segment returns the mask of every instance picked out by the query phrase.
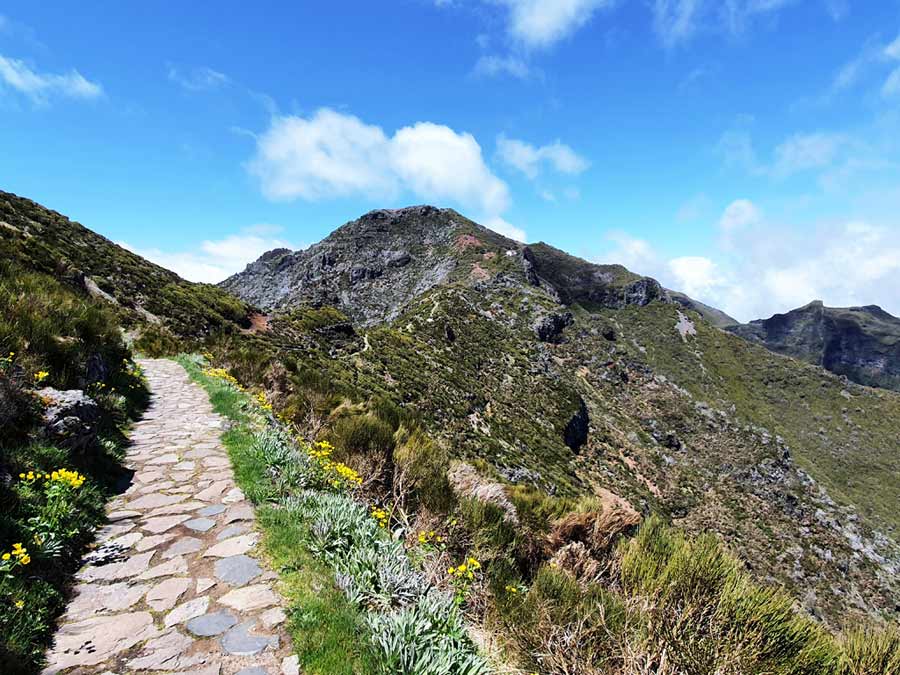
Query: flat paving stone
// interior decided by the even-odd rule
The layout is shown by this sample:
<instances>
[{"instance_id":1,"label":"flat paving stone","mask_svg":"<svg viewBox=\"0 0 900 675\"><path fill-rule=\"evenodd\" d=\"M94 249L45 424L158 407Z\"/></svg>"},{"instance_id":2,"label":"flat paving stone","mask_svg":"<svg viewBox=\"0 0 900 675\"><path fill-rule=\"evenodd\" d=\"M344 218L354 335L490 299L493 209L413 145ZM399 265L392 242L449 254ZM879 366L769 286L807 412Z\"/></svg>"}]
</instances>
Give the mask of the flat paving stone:
<instances>
[{"instance_id":1,"label":"flat paving stone","mask_svg":"<svg viewBox=\"0 0 900 675\"><path fill-rule=\"evenodd\" d=\"M226 507L221 504L213 504L197 511L198 515L207 517L217 515L225 511Z\"/></svg>"},{"instance_id":2,"label":"flat paving stone","mask_svg":"<svg viewBox=\"0 0 900 675\"><path fill-rule=\"evenodd\" d=\"M234 614L224 611L219 611L213 613L205 614L188 620L185 625L186 629L196 636L205 637L220 635L238 623Z\"/></svg>"},{"instance_id":3,"label":"flat paving stone","mask_svg":"<svg viewBox=\"0 0 900 675\"><path fill-rule=\"evenodd\" d=\"M278 648L278 638L274 636L252 634L251 630L254 626L254 621L249 621L231 628L222 638L222 646L225 651L231 654L245 656L250 656L258 654L268 647Z\"/></svg>"},{"instance_id":4,"label":"flat paving stone","mask_svg":"<svg viewBox=\"0 0 900 675\"><path fill-rule=\"evenodd\" d=\"M262 574L262 570L256 560L246 555L236 555L217 560L214 566L214 573L217 579L230 585L235 586L243 586Z\"/></svg>"},{"instance_id":5,"label":"flat paving stone","mask_svg":"<svg viewBox=\"0 0 900 675\"><path fill-rule=\"evenodd\" d=\"M208 549L203 555L206 557L229 557L246 553L255 547L259 538L257 534L253 533L249 533L221 541Z\"/></svg>"},{"instance_id":6,"label":"flat paving stone","mask_svg":"<svg viewBox=\"0 0 900 675\"><path fill-rule=\"evenodd\" d=\"M199 532L206 532L215 527L216 523L215 521L208 518L197 518L195 519L191 519L184 523L184 526L192 530Z\"/></svg>"}]
</instances>

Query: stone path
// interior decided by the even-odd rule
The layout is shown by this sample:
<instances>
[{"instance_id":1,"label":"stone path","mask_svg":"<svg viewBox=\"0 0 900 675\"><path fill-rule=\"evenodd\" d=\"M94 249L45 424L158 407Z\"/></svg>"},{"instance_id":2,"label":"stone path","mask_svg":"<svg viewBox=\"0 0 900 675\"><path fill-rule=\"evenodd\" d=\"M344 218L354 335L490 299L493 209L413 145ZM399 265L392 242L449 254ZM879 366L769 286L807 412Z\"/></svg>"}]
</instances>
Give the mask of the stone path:
<instances>
[{"instance_id":1,"label":"stone path","mask_svg":"<svg viewBox=\"0 0 900 675\"><path fill-rule=\"evenodd\" d=\"M190 381L182 366L167 360L142 360L152 393L152 403L142 420L135 425L126 464L135 473L130 488L110 503L107 526L99 533L97 545L80 571L74 597L63 619L48 658L47 674L195 673L201 675L296 675L299 670L284 628L285 614L274 584L277 577L253 555L259 536L254 530L254 510L234 482L229 459L220 439L225 420L213 412L205 391Z\"/></svg>"}]
</instances>

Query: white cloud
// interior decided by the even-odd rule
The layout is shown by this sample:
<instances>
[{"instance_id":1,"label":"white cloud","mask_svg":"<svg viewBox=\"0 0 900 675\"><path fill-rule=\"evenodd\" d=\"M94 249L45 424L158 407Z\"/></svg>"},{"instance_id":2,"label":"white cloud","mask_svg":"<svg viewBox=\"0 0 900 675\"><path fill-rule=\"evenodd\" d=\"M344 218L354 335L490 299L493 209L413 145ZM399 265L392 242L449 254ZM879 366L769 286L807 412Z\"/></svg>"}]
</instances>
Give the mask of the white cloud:
<instances>
[{"instance_id":1,"label":"white cloud","mask_svg":"<svg viewBox=\"0 0 900 675\"><path fill-rule=\"evenodd\" d=\"M900 94L900 66L899 66L893 70L885 81L881 89L882 95L888 97Z\"/></svg>"},{"instance_id":2,"label":"white cloud","mask_svg":"<svg viewBox=\"0 0 900 675\"><path fill-rule=\"evenodd\" d=\"M37 104L47 103L50 98L54 96L82 99L92 99L102 96L103 90L100 84L89 81L74 69L64 74L40 73L21 60L10 58L0 55L0 80L6 85L26 96Z\"/></svg>"},{"instance_id":3,"label":"white cloud","mask_svg":"<svg viewBox=\"0 0 900 675\"><path fill-rule=\"evenodd\" d=\"M898 35L893 42L887 45L883 50L884 56L890 59L896 60L900 60L900 35Z\"/></svg>"},{"instance_id":4,"label":"white cloud","mask_svg":"<svg viewBox=\"0 0 900 675\"><path fill-rule=\"evenodd\" d=\"M653 19L654 29L664 46L671 47L680 42L687 41L694 35L698 28L699 15L703 5L703 0L655 0L653 7Z\"/></svg>"},{"instance_id":5,"label":"white cloud","mask_svg":"<svg viewBox=\"0 0 900 675\"><path fill-rule=\"evenodd\" d=\"M742 228L758 223L761 219L760 211L750 200L744 199L739 199L730 203L725 209L719 220L719 227L728 234Z\"/></svg>"},{"instance_id":6,"label":"white cloud","mask_svg":"<svg viewBox=\"0 0 900 675\"><path fill-rule=\"evenodd\" d=\"M529 66L523 59L513 56L482 55L477 62L474 69L474 73L479 76L492 77L503 75L508 75L520 79L528 79L532 73Z\"/></svg>"},{"instance_id":7,"label":"white cloud","mask_svg":"<svg viewBox=\"0 0 900 675\"><path fill-rule=\"evenodd\" d=\"M156 248L144 249L134 247L125 242L116 242L121 246L153 262L177 273L181 277L195 282L216 283L244 269L246 264L255 260L263 253L274 248L295 248L287 242L272 235L280 231L280 227L268 225L256 225L218 240L207 240L202 242L198 248L185 251L164 251Z\"/></svg>"},{"instance_id":8,"label":"white cloud","mask_svg":"<svg viewBox=\"0 0 900 675\"><path fill-rule=\"evenodd\" d=\"M531 48L543 48L551 46L560 40L568 36L587 23L596 11L614 6L613 0L499 0L509 10L508 31L514 39Z\"/></svg>"},{"instance_id":9,"label":"white cloud","mask_svg":"<svg viewBox=\"0 0 900 675\"><path fill-rule=\"evenodd\" d=\"M168 78L185 89L192 91L210 91L227 85L231 82L227 75L207 67L195 67L185 72L173 65L168 65Z\"/></svg>"},{"instance_id":10,"label":"white cloud","mask_svg":"<svg viewBox=\"0 0 900 675\"><path fill-rule=\"evenodd\" d=\"M501 134L497 141L497 153L500 159L509 166L516 169L532 179L536 178L540 171L541 165L549 165L558 172L572 175L581 173L591 166L589 161L579 155L569 146L557 140L550 144L538 147L521 140L507 138Z\"/></svg>"},{"instance_id":11,"label":"white cloud","mask_svg":"<svg viewBox=\"0 0 900 675\"><path fill-rule=\"evenodd\" d=\"M774 164L771 170L774 175L783 177L806 170L826 167L832 164L841 148L848 143L848 138L842 134L817 132L805 134L794 134L775 148Z\"/></svg>"},{"instance_id":12,"label":"white cloud","mask_svg":"<svg viewBox=\"0 0 900 675\"><path fill-rule=\"evenodd\" d=\"M525 231L515 226L499 216L494 216L484 220L481 224L498 233L515 240L523 243L527 242L527 235Z\"/></svg>"},{"instance_id":13,"label":"white cloud","mask_svg":"<svg viewBox=\"0 0 900 675\"><path fill-rule=\"evenodd\" d=\"M248 171L259 179L263 193L270 198L288 200L299 198L310 201L361 194L382 199L395 197L402 192L409 192L428 201L450 200L485 216L499 215L509 206L510 196L507 184L493 174L483 159L481 148L472 135L430 122L421 122L399 129L391 138L378 126L366 124L357 117L322 108L308 118L296 116L275 116L268 130L258 136L255 156L248 164Z\"/></svg>"},{"instance_id":14,"label":"white cloud","mask_svg":"<svg viewBox=\"0 0 900 675\"><path fill-rule=\"evenodd\" d=\"M669 260L667 264L670 273L675 282L671 285L677 289L696 299L708 296L712 293L724 282L715 262L708 258L700 256L684 256Z\"/></svg>"},{"instance_id":15,"label":"white cloud","mask_svg":"<svg viewBox=\"0 0 900 675\"><path fill-rule=\"evenodd\" d=\"M596 262L623 264L632 271L657 278L665 287L684 292L696 299L718 308L742 321L766 317L793 309L820 298L829 306L877 305L900 317L900 285L893 282L900 273L900 221L886 226L855 220L801 227L766 220L758 208L730 208L744 200L734 200L721 219L738 214L737 223L753 222L753 227L736 227L731 230L729 244L696 254L667 258L654 249L650 243L621 232L606 233L611 246Z\"/></svg>"}]
</instances>

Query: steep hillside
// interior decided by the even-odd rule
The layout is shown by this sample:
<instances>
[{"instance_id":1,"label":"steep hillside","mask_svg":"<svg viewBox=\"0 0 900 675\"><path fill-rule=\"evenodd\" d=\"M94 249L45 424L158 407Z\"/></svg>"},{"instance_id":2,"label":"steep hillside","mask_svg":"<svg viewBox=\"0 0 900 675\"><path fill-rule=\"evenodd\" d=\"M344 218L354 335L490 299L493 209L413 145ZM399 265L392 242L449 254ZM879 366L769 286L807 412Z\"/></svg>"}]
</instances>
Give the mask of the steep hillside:
<instances>
[{"instance_id":1,"label":"steep hillside","mask_svg":"<svg viewBox=\"0 0 900 675\"><path fill-rule=\"evenodd\" d=\"M240 326L249 327L250 307L214 286L185 281L174 273L146 260L58 213L22 197L0 190L0 245L5 259L17 262L24 268L46 273L96 297L118 305L120 315L127 325L142 324L164 326L179 336L201 337L217 330L233 330Z\"/></svg>"},{"instance_id":2,"label":"steep hillside","mask_svg":"<svg viewBox=\"0 0 900 675\"><path fill-rule=\"evenodd\" d=\"M691 298L685 294L677 291L667 290L670 297L676 302L686 308L697 312L709 323L716 327L723 328L740 323L735 319L721 310Z\"/></svg>"},{"instance_id":3,"label":"steep hillside","mask_svg":"<svg viewBox=\"0 0 900 675\"><path fill-rule=\"evenodd\" d=\"M307 388L305 370L317 362L332 391L350 392L414 411L427 429L457 456L471 460L504 484L570 498L593 494L607 504L626 503L645 514L661 512L694 533L714 531L732 545L759 578L785 584L810 611L836 624L857 613L892 616L897 612L899 551L892 534L900 523L894 507L900 497L900 475L894 457L900 442L900 430L888 422L900 416L900 396L849 385L819 368L781 357L718 329L671 299L654 280L636 276L619 266L596 266L542 244L521 246L474 224L450 210L419 208L369 213L305 252L268 254L223 285L249 302L293 311L273 314L266 340L284 345L306 340L295 374L269 380L276 397ZM308 305L334 305L350 318L324 314ZM288 410L318 405L308 398Z\"/></svg>"},{"instance_id":4,"label":"steep hillside","mask_svg":"<svg viewBox=\"0 0 900 675\"><path fill-rule=\"evenodd\" d=\"M802 359L861 384L900 390L900 320L874 305L844 308L826 308L820 300L784 314L777 314L768 319L752 321L748 324L728 326L728 330L749 340L757 342L776 352Z\"/></svg>"}]
</instances>

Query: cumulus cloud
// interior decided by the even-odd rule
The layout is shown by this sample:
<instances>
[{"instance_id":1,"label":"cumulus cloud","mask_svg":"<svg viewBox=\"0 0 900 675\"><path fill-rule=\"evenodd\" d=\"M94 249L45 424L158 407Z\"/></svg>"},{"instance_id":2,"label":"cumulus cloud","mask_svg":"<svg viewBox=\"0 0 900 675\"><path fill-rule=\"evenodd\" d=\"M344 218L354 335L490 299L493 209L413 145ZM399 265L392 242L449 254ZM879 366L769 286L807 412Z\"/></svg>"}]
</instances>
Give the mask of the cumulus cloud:
<instances>
[{"instance_id":1,"label":"cumulus cloud","mask_svg":"<svg viewBox=\"0 0 900 675\"><path fill-rule=\"evenodd\" d=\"M497 216L508 208L510 201L509 187L491 171L484 160L480 146L472 135L430 122L421 122L399 129L390 137L378 126L368 124L354 116L323 108L307 118L296 116L275 116L268 129L257 137L256 153L248 164L248 171L259 179L262 191L268 198L276 200L302 199L312 201L336 197L363 195L382 199L409 192L428 201L452 201L485 217Z\"/></svg>"},{"instance_id":2,"label":"cumulus cloud","mask_svg":"<svg viewBox=\"0 0 900 675\"><path fill-rule=\"evenodd\" d=\"M474 68L474 74L478 76L489 77L494 77L504 75L508 75L520 79L528 79L531 75L531 71L530 67L523 59L513 56L484 55L479 58Z\"/></svg>"},{"instance_id":3,"label":"cumulus cloud","mask_svg":"<svg viewBox=\"0 0 900 675\"><path fill-rule=\"evenodd\" d=\"M274 248L294 248L290 243L274 235L281 231L281 227L270 225L256 225L220 239L203 241L198 248L182 251L166 251L156 248L145 249L132 246L126 242L116 242L121 246L155 263L175 272L180 276L191 281L209 283L216 283L243 269L247 263L254 261L263 253Z\"/></svg>"},{"instance_id":4,"label":"cumulus cloud","mask_svg":"<svg viewBox=\"0 0 900 675\"><path fill-rule=\"evenodd\" d=\"M660 254L649 242L615 231L606 235L610 245L597 262L619 263L638 273L655 277L666 287L686 293L696 299L718 308L742 321L766 317L804 305L817 298L829 306L878 305L900 317L900 287L894 281L900 273L900 223L880 225L864 221L852 220L803 228L769 221L756 209L754 227L732 230L734 246L718 249L706 255L692 255L669 258ZM727 221L739 210L733 208L738 199L723 210L720 222Z\"/></svg>"},{"instance_id":5,"label":"cumulus cloud","mask_svg":"<svg viewBox=\"0 0 900 675\"><path fill-rule=\"evenodd\" d=\"M53 96L81 99L93 99L102 96L103 90L100 84L88 80L75 69L63 74L40 72L30 66L24 61L0 55L0 81L10 88L28 97L35 104L46 104Z\"/></svg>"},{"instance_id":6,"label":"cumulus cloud","mask_svg":"<svg viewBox=\"0 0 900 675\"><path fill-rule=\"evenodd\" d=\"M481 224L498 233L515 240L523 243L527 243L527 235L524 230L510 223L501 217L495 216L484 220Z\"/></svg>"},{"instance_id":7,"label":"cumulus cloud","mask_svg":"<svg viewBox=\"0 0 900 675\"><path fill-rule=\"evenodd\" d=\"M209 91L223 87L230 83L230 79L225 74L208 67L196 67L185 71L173 65L168 65L168 79L185 89L191 91Z\"/></svg>"},{"instance_id":8,"label":"cumulus cloud","mask_svg":"<svg viewBox=\"0 0 900 675\"><path fill-rule=\"evenodd\" d=\"M543 48L551 46L574 32L587 23L597 10L608 8L615 4L613 0L498 0L508 8L509 15L507 28L510 35L517 41L530 48Z\"/></svg>"},{"instance_id":9,"label":"cumulus cloud","mask_svg":"<svg viewBox=\"0 0 900 675\"><path fill-rule=\"evenodd\" d=\"M576 153L571 147L557 140L552 143L538 147L521 140L508 138L501 135L497 141L497 154L501 161L532 179L537 177L542 166L546 165L558 172L571 175L579 174L586 170L590 165L589 161Z\"/></svg>"}]
</instances>

